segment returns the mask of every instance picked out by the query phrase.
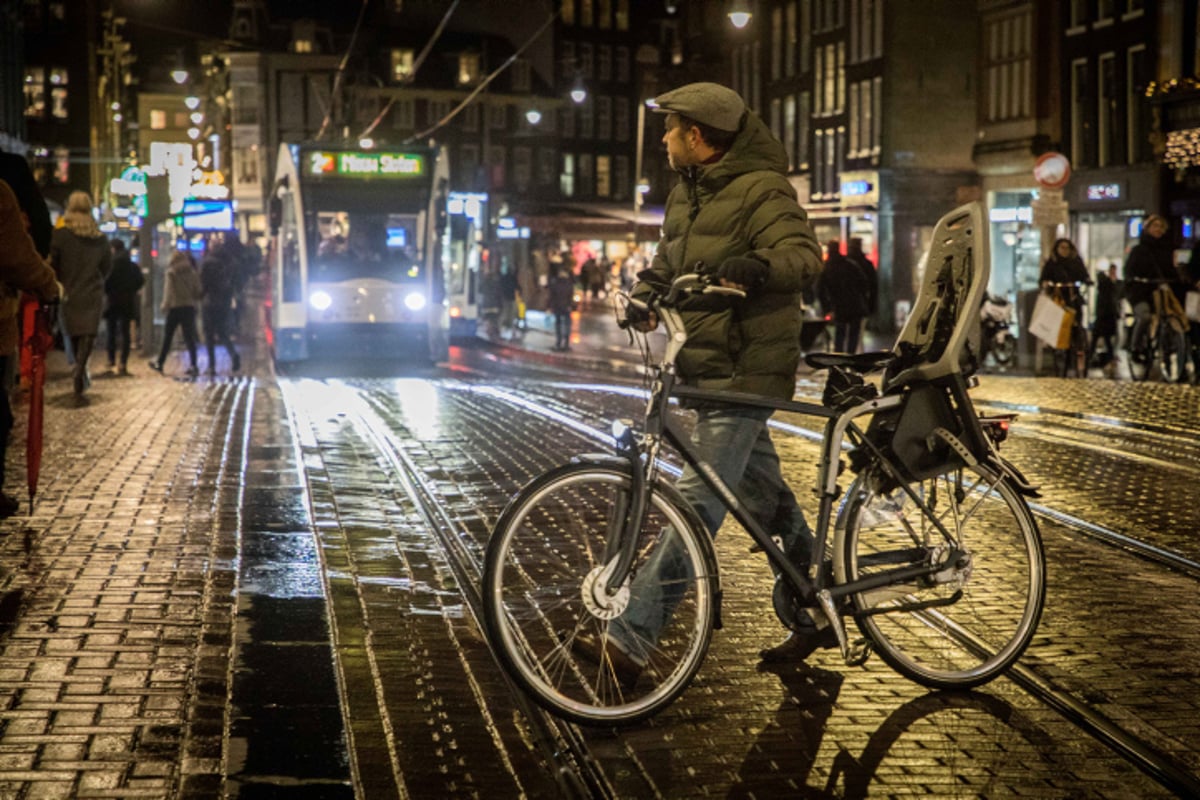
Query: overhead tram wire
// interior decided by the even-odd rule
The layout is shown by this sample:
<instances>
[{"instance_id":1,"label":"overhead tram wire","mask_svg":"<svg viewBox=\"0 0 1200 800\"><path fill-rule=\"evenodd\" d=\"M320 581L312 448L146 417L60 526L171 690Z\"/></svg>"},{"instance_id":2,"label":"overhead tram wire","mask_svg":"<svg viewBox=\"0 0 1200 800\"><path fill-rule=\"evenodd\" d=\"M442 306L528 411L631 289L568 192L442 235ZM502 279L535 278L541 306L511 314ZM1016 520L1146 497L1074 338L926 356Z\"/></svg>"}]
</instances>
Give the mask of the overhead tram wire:
<instances>
[{"instance_id":1,"label":"overhead tram wire","mask_svg":"<svg viewBox=\"0 0 1200 800\"><path fill-rule=\"evenodd\" d=\"M497 77L522 55L525 50L551 25L560 13L555 10L527 41L495 70L491 73L461 102L441 119L429 128L411 136L402 143L406 145L425 138L448 123Z\"/></svg>"},{"instance_id":2,"label":"overhead tram wire","mask_svg":"<svg viewBox=\"0 0 1200 800\"><path fill-rule=\"evenodd\" d=\"M461 0L454 0L451 4L432 34L429 40L414 61L411 77L415 78L416 74L431 51L433 46L440 36ZM366 138L381 122L394 105L397 97L392 96L376 117L356 139L361 140Z\"/></svg>"},{"instance_id":3,"label":"overhead tram wire","mask_svg":"<svg viewBox=\"0 0 1200 800\"><path fill-rule=\"evenodd\" d=\"M362 0L359 14L349 43L339 64L332 89L330 93L329 103L321 126L313 139L320 142L331 122L334 108L344 80L344 76L352 53L353 53L369 2L369 0Z\"/></svg>"}]
</instances>

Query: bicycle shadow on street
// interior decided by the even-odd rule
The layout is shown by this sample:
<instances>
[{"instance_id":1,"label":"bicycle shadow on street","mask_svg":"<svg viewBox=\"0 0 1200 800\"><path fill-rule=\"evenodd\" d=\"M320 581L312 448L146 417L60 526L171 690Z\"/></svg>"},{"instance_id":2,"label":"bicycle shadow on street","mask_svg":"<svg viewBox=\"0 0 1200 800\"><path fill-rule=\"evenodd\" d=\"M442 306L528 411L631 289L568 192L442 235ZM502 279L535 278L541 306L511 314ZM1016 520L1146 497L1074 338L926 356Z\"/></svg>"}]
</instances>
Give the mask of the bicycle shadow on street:
<instances>
[{"instance_id":1,"label":"bicycle shadow on street","mask_svg":"<svg viewBox=\"0 0 1200 800\"><path fill-rule=\"evenodd\" d=\"M935 758L938 748L944 746L949 754L936 760L954 775L956 755L974 776L996 765L978 762L982 754L995 753L1002 760L1025 765L1023 769L1034 771L1039 763L1047 774L1069 770L1073 756L1062 749L1062 743L1024 712L999 697L976 691L933 691L910 700L893 711L857 755L843 746L838 748L822 786L807 785L844 676L803 665L769 670L779 674L787 693L775 719L757 739L739 773L740 780L727 795L732 798L762 797L839 798L850 800L877 795L888 787L875 782L881 769L890 775L903 774L915 755ZM998 786L973 786L982 795L1002 796L1006 784L997 776ZM795 792L781 791L781 777L800 787ZM920 783L921 775L913 774L912 781ZM968 753L969 745L979 749Z\"/></svg>"}]
</instances>

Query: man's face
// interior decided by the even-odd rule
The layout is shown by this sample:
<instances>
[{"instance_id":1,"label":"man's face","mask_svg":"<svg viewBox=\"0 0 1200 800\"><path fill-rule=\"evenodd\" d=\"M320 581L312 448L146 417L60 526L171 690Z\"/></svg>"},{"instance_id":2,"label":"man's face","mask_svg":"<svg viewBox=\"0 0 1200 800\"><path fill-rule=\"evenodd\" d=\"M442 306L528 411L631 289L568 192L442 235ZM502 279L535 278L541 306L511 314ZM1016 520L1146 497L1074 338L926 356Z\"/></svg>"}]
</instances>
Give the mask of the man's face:
<instances>
[{"instance_id":1,"label":"man's face","mask_svg":"<svg viewBox=\"0 0 1200 800\"><path fill-rule=\"evenodd\" d=\"M668 160L671 167L677 171L700 162L694 152L691 141L691 129L682 127L680 115L672 113L667 115L665 121L666 129L662 140L667 149Z\"/></svg>"},{"instance_id":2,"label":"man's face","mask_svg":"<svg viewBox=\"0 0 1200 800\"><path fill-rule=\"evenodd\" d=\"M1167 224L1158 218L1149 224L1146 228L1147 233L1154 238L1161 238L1165 233L1167 229Z\"/></svg>"}]
</instances>

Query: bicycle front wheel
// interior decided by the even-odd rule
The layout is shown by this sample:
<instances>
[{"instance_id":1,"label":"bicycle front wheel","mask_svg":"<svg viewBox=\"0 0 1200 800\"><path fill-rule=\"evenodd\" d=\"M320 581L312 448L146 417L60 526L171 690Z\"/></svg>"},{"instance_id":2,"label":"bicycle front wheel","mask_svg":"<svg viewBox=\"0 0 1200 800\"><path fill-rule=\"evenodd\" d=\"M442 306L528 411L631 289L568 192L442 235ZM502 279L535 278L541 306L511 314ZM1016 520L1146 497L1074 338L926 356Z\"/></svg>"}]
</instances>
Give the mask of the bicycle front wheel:
<instances>
[{"instance_id":1,"label":"bicycle front wheel","mask_svg":"<svg viewBox=\"0 0 1200 800\"><path fill-rule=\"evenodd\" d=\"M630 577L612 593L606 589L609 568L615 562L614 540L630 504L631 479L624 467L574 462L547 473L522 490L503 512L488 544L483 581L483 596L488 637L509 675L543 707L560 716L581 723L611 725L637 722L661 710L683 691L698 670L709 645L714 620L717 573L711 540L692 510L673 488L661 482L655 487L638 536ZM647 635L647 626L661 629Z\"/></svg>"},{"instance_id":2,"label":"bicycle front wheel","mask_svg":"<svg viewBox=\"0 0 1200 800\"><path fill-rule=\"evenodd\" d=\"M932 576L851 595L857 625L891 667L919 683L936 688L963 688L981 685L1000 674L1019 658L1034 634L1044 602L1045 566L1039 531L1026 503L997 468L983 464L949 472L910 485L949 534L949 541L900 487L877 492L867 471L851 486L841 560L834 566L839 582L851 582L904 566L940 563L952 548L962 555Z\"/></svg>"}]
</instances>

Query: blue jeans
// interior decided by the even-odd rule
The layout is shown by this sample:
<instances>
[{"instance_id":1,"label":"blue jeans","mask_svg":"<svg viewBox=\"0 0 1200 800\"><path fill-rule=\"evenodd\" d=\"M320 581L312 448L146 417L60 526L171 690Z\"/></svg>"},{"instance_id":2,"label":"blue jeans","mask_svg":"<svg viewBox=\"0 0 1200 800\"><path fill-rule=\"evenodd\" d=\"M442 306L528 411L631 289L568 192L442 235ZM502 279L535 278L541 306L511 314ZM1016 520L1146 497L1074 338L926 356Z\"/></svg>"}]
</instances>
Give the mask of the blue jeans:
<instances>
[{"instance_id":1,"label":"blue jeans","mask_svg":"<svg viewBox=\"0 0 1200 800\"><path fill-rule=\"evenodd\" d=\"M767 422L773 410L754 408L726 408L700 411L691 439L702 462L708 464L728 486L736 489L749 513L773 535L779 537L786 555L795 563L808 563L813 537L794 495L782 478L779 458L770 438ZM630 604L610 633L632 657L645 660L648 647L655 645L692 579L684 548L674 530L669 527L663 530L658 545L632 581ZM703 481L698 473L686 466L676 486L694 508L711 535L715 536L728 512L723 502Z\"/></svg>"}]
</instances>

